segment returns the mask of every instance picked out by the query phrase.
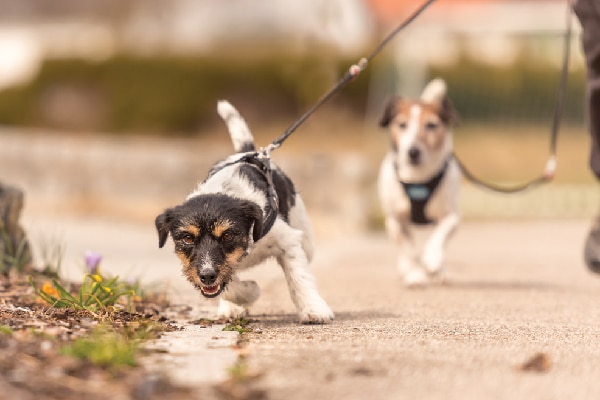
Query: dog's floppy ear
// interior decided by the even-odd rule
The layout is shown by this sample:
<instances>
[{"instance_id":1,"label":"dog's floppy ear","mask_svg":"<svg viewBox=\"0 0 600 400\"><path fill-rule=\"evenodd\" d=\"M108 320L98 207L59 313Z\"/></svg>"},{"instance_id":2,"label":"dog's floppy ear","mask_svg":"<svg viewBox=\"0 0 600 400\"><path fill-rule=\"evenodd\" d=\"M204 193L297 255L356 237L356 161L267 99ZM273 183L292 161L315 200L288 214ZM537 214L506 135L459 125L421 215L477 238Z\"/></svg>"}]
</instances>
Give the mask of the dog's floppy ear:
<instances>
[{"instance_id":1,"label":"dog's floppy ear","mask_svg":"<svg viewBox=\"0 0 600 400\"><path fill-rule=\"evenodd\" d=\"M253 231L252 233L254 242L258 241L262 237L263 229L263 213L259 206L252 202L244 202L241 208L243 215L253 221Z\"/></svg>"},{"instance_id":2,"label":"dog's floppy ear","mask_svg":"<svg viewBox=\"0 0 600 400\"><path fill-rule=\"evenodd\" d=\"M168 209L167 210L155 218L155 225L158 233L159 241L159 248L163 247L167 239L168 235L170 231L170 225L172 220L171 211L172 210Z\"/></svg>"},{"instance_id":3,"label":"dog's floppy ear","mask_svg":"<svg viewBox=\"0 0 600 400\"><path fill-rule=\"evenodd\" d=\"M396 108L402 97L396 96L391 96L387 101L384 110L383 114L379 121L379 126L383 128L387 128L395 116L397 111Z\"/></svg>"},{"instance_id":4,"label":"dog's floppy ear","mask_svg":"<svg viewBox=\"0 0 600 400\"><path fill-rule=\"evenodd\" d=\"M445 96L441 103L440 107L440 117L443 122L449 126L457 126L460 122L460 118L454 106L448 96Z\"/></svg>"}]
</instances>

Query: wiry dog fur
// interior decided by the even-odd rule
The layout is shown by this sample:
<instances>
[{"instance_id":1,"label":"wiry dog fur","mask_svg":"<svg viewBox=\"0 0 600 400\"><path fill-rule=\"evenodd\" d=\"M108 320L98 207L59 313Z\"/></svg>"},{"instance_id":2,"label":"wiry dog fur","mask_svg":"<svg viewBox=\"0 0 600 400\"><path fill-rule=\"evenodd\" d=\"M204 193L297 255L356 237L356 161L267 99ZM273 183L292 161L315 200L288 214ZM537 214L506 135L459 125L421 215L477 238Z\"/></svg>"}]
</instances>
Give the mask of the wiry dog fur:
<instances>
[{"instance_id":1,"label":"wiry dog fur","mask_svg":"<svg viewBox=\"0 0 600 400\"><path fill-rule=\"evenodd\" d=\"M164 211L155 221L159 237L159 246L163 247L170 233L175 245L175 252L181 261L185 277L207 298L220 297L218 312L219 317L230 318L242 316L261 293L255 281L241 281L236 275L238 271L252 267L273 256L282 267L292 299L301 321L307 323L326 323L333 320L333 312L319 294L309 266L313 253L312 233L310 223L301 197L297 194L291 181L276 165L271 164L273 185L277 194L278 214L272 228L264 236L265 220L269 210L269 183L261 169L252 162L240 161L246 153L255 151L253 135L236 109L227 101L219 101L218 112L226 123L235 149L237 153L218 163L211 170L208 176L182 204Z\"/></svg>"},{"instance_id":2,"label":"wiry dog fur","mask_svg":"<svg viewBox=\"0 0 600 400\"><path fill-rule=\"evenodd\" d=\"M458 197L460 181L460 170L453 157L452 127L458 122L458 115L448 99L446 84L442 79L435 79L426 86L419 100L406 99L397 96L389 99L380 122L381 127L388 128L391 140L391 147L380 168L378 183L378 190L385 217L385 223L388 234L397 244L399 252L397 266L407 285L418 285L426 283L431 277L439 273L444 265L446 243L459 224ZM422 254L418 252L412 232L415 210L411 210L411 200L405 187L412 186L414 190L427 192L424 183L435 181L437 176L438 184L425 206L420 222L433 223L433 230L423 248Z\"/></svg>"}]
</instances>

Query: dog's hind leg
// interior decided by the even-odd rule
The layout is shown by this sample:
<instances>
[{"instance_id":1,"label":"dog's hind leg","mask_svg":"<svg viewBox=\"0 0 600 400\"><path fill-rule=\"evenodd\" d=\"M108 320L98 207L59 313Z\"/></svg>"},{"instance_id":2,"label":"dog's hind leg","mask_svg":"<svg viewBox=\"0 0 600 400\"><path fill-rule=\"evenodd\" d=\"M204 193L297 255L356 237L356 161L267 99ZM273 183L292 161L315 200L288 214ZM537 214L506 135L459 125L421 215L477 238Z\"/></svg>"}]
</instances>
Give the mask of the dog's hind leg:
<instances>
[{"instance_id":1,"label":"dog's hind leg","mask_svg":"<svg viewBox=\"0 0 600 400\"><path fill-rule=\"evenodd\" d=\"M283 270L288 286L291 298L296 307L301 322L306 323L330 323L334 318L334 314L323 298L319 295L316 285L315 279L309 268L309 264L307 255L302 246L301 236L303 232L289 227L289 231L283 235L289 239L286 243L282 243L284 251L277 259Z\"/></svg>"},{"instance_id":2,"label":"dog's hind leg","mask_svg":"<svg viewBox=\"0 0 600 400\"><path fill-rule=\"evenodd\" d=\"M218 314L218 318L237 318L246 314L248 307L256 301L260 295L260 289L255 281L242 281L235 277L227 286L223 293L219 303Z\"/></svg>"},{"instance_id":3,"label":"dog's hind leg","mask_svg":"<svg viewBox=\"0 0 600 400\"><path fill-rule=\"evenodd\" d=\"M302 242L302 246L307 256L308 261L311 262L314 254L314 236L311 223L305 208L302 198L298 194L295 199L295 206L290 210L289 217L289 222L291 226L303 232Z\"/></svg>"}]
</instances>

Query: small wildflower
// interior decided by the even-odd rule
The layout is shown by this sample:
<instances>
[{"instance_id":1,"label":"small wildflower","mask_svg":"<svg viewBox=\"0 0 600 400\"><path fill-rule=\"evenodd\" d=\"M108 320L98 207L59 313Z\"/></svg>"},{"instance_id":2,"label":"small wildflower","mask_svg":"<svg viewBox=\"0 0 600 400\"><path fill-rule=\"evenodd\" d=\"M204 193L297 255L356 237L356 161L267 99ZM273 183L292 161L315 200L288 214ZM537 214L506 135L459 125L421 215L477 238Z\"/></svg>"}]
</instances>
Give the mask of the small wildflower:
<instances>
[{"instance_id":1,"label":"small wildflower","mask_svg":"<svg viewBox=\"0 0 600 400\"><path fill-rule=\"evenodd\" d=\"M42 287L42 291L48 295L53 297L58 298L59 296L59 294L56 288L48 281L45 281Z\"/></svg>"},{"instance_id":2,"label":"small wildflower","mask_svg":"<svg viewBox=\"0 0 600 400\"><path fill-rule=\"evenodd\" d=\"M102 259L102 255L98 253L91 251L86 251L84 254L85 265L87 269L90 274L95 275L99 273L99 265Z\"/></svg>"},{"instance_id":3,"label":"small wildflower","mask_svg":"<svg viewBox=\"0 0 600 400\"><path fill-rule=\"evenodd\" d=\"M105 292L110 293L112 292L112 289L108 287L102 287L102 288Z\"/></svg>"},{"instance_id":4,"label":"small wildflower","mask_svg":"<svg viewBox=\"0 0 600 400\"><path fill-rule=\"evenodd\" d=\"M103 280L102 276L97 274L92 274L94 275L90 275L91 279L95 282L97 283L101 283Z\"/></svg>"},{"instance_id":5,"label":"small wildflower","mask_svg":"<svg viewBox=\"0 0 600 400\"><path fill-rule=\"evenodd\" d=\"M134 286L138 285L139 281L140 280L136 277L128 277L126 281L128 285L133 286Z\"/></svg>"}]
</instances>

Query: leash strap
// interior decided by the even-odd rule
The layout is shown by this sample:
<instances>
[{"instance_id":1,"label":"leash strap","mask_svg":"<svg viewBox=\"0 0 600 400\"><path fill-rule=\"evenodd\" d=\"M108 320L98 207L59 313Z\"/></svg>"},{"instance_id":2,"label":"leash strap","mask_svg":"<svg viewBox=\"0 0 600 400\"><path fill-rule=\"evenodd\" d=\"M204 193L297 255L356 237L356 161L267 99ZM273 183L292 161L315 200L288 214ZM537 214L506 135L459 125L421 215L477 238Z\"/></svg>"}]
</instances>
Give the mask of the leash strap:
<instances>
[{"instance_id":1,"label":"leash strap","mask_svg":"<svg viewBox=\"0 0 600 400\"><path fill-rule=\"evenodd\" d=\"M552 180L555 174L557 166L557 159L556 159L558 135L563 112L563 107L568 77L570 54L570 45L572 33L572 0L567 0L566 27L563 37L564 39L562 65L551 129L549 155L544 171L540 176L520 185L512 186L501 186L486 182L474 175L454 153L453 156L460 168L464 177L472 183L478 186L495 192L508 194L522 192L533 188Z\"/></svg>"},{"instance_id":2,"label":"leash strap","mask_svg":"<svg viewBox=\"0 0 600 400\"><path fill-rule=\"evenodd\" d=\"M564 47L561 74L551 129L550 146L550 155L542 175L526 183L511 187L495 185L484 181L473 174L458 158L455 153L453 156L465 177L475 185L500 193L515 193L527 190L552 180L555 174L557 165L556 154L557 142L561 119L568 75L570 52L570 40L572 32L571 11L573 0L567 0L568 5L566 14L567 18L566 29L564 35ZM366 68L371 60L379 54L398 33L404 29L425 11L436 0L426 0L418 9L395 28L374 50L368 57L362 58L356 64L352 65L341 79L310 108L285 130L283 134L259 152L261 159L269 159L271 151L280 147L284 141L319 108L336 94Z\"/></svg>"},{"instance_id":3,"label":"leash strap","mask_svg":"<svg viewBox=\"0 0 600 400\"><path fill-rule=\"evenodd\" d=\"M410 24L428 8L436 0L427 0L412 14L396 27L372 52L368 57L361 58L356 64L352 65L341 79L324 95L310 108L291 125L286 130L282 135L266 147L264 151L269 152L281 146L284 141L319 108L336 94L366 68L369 62L381 52L396 35Z\"/></svg>"}]
</instances>

